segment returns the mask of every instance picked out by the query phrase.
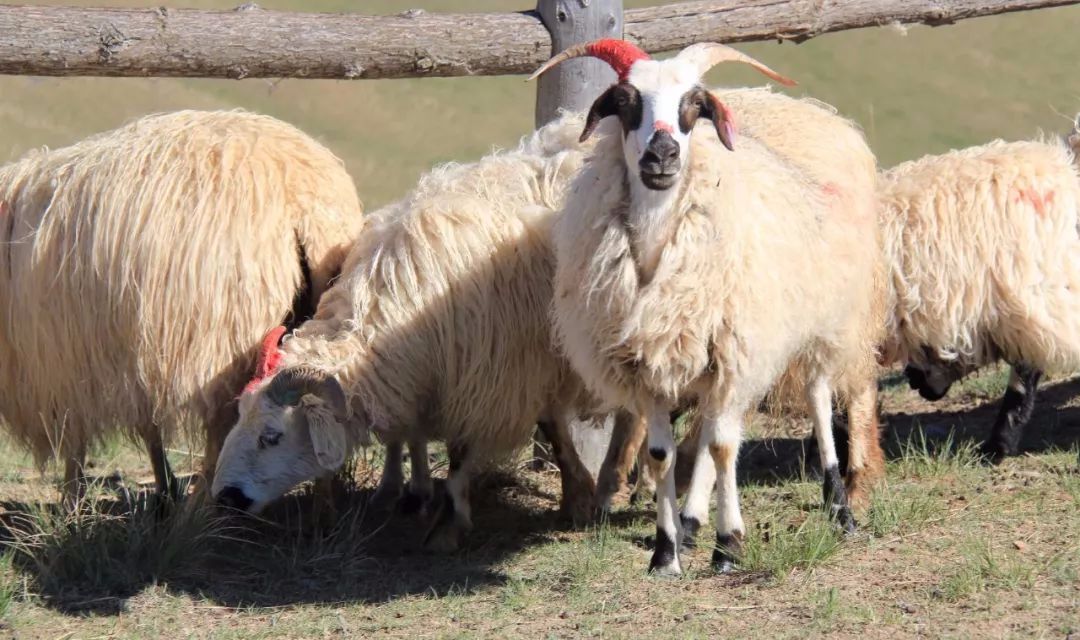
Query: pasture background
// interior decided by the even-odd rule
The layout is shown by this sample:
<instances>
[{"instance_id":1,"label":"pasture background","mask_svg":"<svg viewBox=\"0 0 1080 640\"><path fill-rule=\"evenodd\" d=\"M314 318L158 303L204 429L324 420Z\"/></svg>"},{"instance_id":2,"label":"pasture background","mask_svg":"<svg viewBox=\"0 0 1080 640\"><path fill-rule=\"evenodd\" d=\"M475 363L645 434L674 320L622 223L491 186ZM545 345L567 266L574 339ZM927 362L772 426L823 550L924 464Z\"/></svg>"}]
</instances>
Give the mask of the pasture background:
<instances>
[{"instance_id":1,"label":"pasture background","mask_svg":"<svg viewBox=\"0 0 1080 640\"><path fill-rule=\"evenodd\" d=\"M690 554L688 578L669 582L644 578L652 519L650 505L620 508L608 522L583 532L569 531L552 512L558 493L557 476L515 464L483 481L475 510L479 530L464 553L447 559L420 552L421 524L405 518L384 522L363 509L381 452L370 450L356 469L356 489L345 501L341 526L328 530L311 527L304 493L270 514L267 522L237 528L208 525L203 514L162 515L143 494L134 513L115 515L115 485L137 490L152 476L141 452L120 441L94 453L94 470L106 486L87 514L65 519L36 503L54 500L55 467L39 476L25 456L0 442L0 517L8 527L0 560L0 637L430 637L633 637L656 634L684 637L815 637L823 635L1076 638L1080 631L1080 478L1075 471L1080 428L1076 381L1056 380L1042 398L1022 456L992 470L978 464L972 451L994 415L1005 374L1000 369L966 382L939 406L919 402L895 376L884 381L885 412L891 417L889 487L862 518L863 534L842 543L816 510L821 488L800 462L806 423L754 423L740 474L751 547L741 574L713 577L707 569L708 549ZM365 81L0 78L0 162L31 148L66 144L153 111L241 107L283 118L317 137L344 159L369 210L402 194L435 162L474 160L495 147L509 147L532 127L534 88L519 77ZM765 43L739 46L801 83L792 91L832 103L863 126L883 165L992 139L1062 133L1079 107L1080 7L971 20L950 27L864 30L826 36L800 45ZM503 11L529 8L525 3L490 0L264 1L267 9L392 13L418 7L431 11ZM753 73L729 66L711 73L712 84L760 83ZM172 7L228 8L236 3L192 0L162 3ZM190 445L178 442L172 454L179 471L191 467ZM62 1L53 4L140 6L143 2ZM627 7L657 3L653 0L627 0Z\"/></svg>"}]
</instances>

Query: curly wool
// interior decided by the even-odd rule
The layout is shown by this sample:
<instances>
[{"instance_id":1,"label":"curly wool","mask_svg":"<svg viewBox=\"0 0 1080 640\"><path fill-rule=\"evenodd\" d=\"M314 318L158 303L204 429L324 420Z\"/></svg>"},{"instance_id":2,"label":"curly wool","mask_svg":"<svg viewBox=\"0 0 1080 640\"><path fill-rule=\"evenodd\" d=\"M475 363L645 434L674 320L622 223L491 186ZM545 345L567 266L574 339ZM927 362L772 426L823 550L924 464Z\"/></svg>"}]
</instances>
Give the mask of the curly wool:
<instances>
[{"instance_id":1,"label":"curly wool","mask_svg":"<svg viewBox=\"0 0 1080 640\"><path fill-rule=\"evenodd\" d=\"M349 243L361 227L361 204L342 162L324 147L287 123L247 113L184 111L147 117L63 149L34 152L0 169L0 343L0 410L13 432L42 462L57 449L75 454L120 427L142 435L160 429L167 437L182 425L205 420L237 394L251 370L255 346L268 327L283 322L302 286L301 250L311 270L312 295L319 296L340 267Z\"/></svg>"},{"instance_id":2,"label":"curly wool","mask_svg":"<svg viewBox=\"0 0 1080 640\"><path fill-rule=\"evenodd\" d=\"M1002 358L1011 363L1023 362L1047 372L1068 372L1080 367L1080 241L1077 224L1080 186L1072 152L1061 143L995 141L989 144L903 163L881 175L882 215L891 280L890 341L886 350L889 360L922 361L924 345L939 357L975 368Z\"/></svg>"}]
</instances>

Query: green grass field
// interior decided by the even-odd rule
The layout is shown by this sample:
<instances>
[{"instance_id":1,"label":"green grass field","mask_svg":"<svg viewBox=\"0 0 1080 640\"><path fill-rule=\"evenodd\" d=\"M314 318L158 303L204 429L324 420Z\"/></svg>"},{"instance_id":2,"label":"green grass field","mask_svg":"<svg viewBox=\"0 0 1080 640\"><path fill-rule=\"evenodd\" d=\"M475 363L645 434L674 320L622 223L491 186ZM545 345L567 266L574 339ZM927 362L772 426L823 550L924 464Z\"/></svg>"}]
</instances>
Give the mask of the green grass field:
<instances>
[{"instance_id":1,"label":"green grass field","mask_svg":"<svg viewBox=\"0 0 1080 640\"><path fill-rule=\"evenodd\" d=\"M807 424L756 420L740 460L743 511L750 533L740 572L716 577L708 568L709 549L697 549L686 558L687 576L676 581L646 577L653 512L651 505L619 505L606 522L575 532L554 513L560 488L556 474L530 471L522 460L486 478L474 489L477 531L461 554L435 557L420 550L424 522L370 513L364 508L378 472L379 449L364 452L334 524L312 522L306 489L287 499L258 521L223 521L191 504L170 513L146 494L152 475L144 454L122 441L94 452L91 471L102 480L83 510L70 514L55 509L57 468L39 474L25 454L0 441L0 638L58 638L565 637L812 638L821 637L1080 638L1080 469L1080 378L1047 383L1020 456L994 468L981 465L973 453L993 418L1006 373L999 368L968 380L940 404L925 404L892 375L884 379L883 410L888 422L889 481L860 519L860 534L842 540L819 511L820 486L802 457ZM532 126L533 88L518 77L350 82L6 78L0 78L0 162L38 145L59 146L150 112L187 108L242 107L286 119L318 137L344 158L368 207L378 206L404 193L432 163L475 159L493 148L511 145ZM883 165L990 139L1062 133L1080 106L1080 82L1076 82L1080 7L970 21L943 28L881 29L831 35L800 45L764 43L740 47L801 82L794 91L832 103L862 124ZM414 7L437 11L524 9L526 5L488 0L368 1L260 1L265 8L388 13ZM178 471L196 467L199 446L181 442L170 452ZM759 82L751 73L735 68L713 72L715 84ZM225 8L234 3L193 0L168 6ZM134 497L126 506L118 500L121 486Z\"/></svg>"},{"instance_id":2,"label":"green grass field","mask_svg":"<svg viewBox=\"0 0 1080 640\"><path fill-rule=\"evenodd\" d=\"M150 112L187 108L221 108L238 106L280 117L315 135L345 159L369 209L402 195L422 172L437 162L474 160L494 148L511 145L533 125L534 88L520 77L363 81L73 79L0 77L0 160L12 159L30 147L63 145ZM1041 130L1060 134L1080 107L1076 38L1080 30L1080 8L1065 8L975 20L941 28L879 29L834 34L799 45L764 43L741 47L800 82L793 92L827 101L862 124L883 165L997 138L1031 137ZM386 14L417 6L433 11L466 10L489 11L529 8L527 3L486 0L369 0L361 4L324 0L305 2L279 0L259 3L266 8L340 11L348 8ZM752 72L732 67L715 70L709 78L713 84L761 83ZM165 5L226 8L235 3L203 1L161 3ZM129 0L123 3L82 0L82 4L140 4ZM635 0L626 6L656 4L651 0Z\"/></svg>"}]
</instances>

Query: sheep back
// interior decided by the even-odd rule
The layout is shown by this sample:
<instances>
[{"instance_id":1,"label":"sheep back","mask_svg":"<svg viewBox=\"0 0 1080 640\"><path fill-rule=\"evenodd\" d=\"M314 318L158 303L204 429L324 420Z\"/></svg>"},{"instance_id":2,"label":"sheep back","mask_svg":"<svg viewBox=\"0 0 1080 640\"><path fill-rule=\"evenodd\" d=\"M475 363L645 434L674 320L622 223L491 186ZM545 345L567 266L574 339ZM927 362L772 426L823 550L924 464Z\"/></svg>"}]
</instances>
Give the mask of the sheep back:
<instances>
[{"instance_id":1,"label":"sheep back","mask_svg":"<svg viewBox=\"0 0 1080 640\"><path fill-rule=\"evenodd\" d=\"M361 208L354 186L339 158L300 131L275 119L239 112L183 112L145 117L126 126L59 150L34 152L0 169L0 207L3 211L0 250L0 373L3 377L0 410L16 434L42 461L64 441L74 447L84 446L118 426L136 431L154 427L167 431L209 415L236 394L251 371L254 348L267 328L283 322L302 286L301 252L311 268L312 293L319 294L339 267L349 242L361 225Z\"/></svg>"}]
</instances>

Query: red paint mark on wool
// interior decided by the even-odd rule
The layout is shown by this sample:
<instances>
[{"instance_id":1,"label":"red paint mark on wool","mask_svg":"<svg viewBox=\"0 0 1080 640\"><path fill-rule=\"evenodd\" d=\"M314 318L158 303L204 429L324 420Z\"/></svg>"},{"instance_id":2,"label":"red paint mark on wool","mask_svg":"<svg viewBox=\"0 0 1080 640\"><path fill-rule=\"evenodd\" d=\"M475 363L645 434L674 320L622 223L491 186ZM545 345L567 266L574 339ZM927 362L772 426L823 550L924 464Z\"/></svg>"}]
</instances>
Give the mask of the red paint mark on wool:
<instances>
[{"instance_id":1,"label":"red paint mark on wool","mask_svg":"<svg viewBox=\"0 0 1080 640\"><path fill-rule=\"evenodd\" d=\"M667 133L672 134L675 128L670 124L661 120L657 120L654 124L654 129L658 131L662 131Z\"/></svg>"},{"instance_id":2,"label":"red paint mark on wool","mask_svg":"<svg viewBox=\"0 0 1080 640\"><path fill-rule=\"evenodd\" d=\"M1055 199L1055 193L1052 189L1043 194L1032 188L1021 188L1015 193L1014 200L1017 202L1025 201L1032 205L1040 217L1045 217L1048 208L1052 206Z\"/></svg>"},{"instance_id":3,"label":"red paint mark on wool","mask_svg":"<svg viewBox=\"0 0 1080 640\"><path fill-rule=\"evenodd\" d=\"M837 184L832 182L828 182L823 185L822 190L824 194L829 196L838 197L841 195L841 188Z\"/></svg>"},{"instance_id":4,"label":"red paint mark on wool","mask_svg":"<svg viewBox=\"0 0 1080 640\"><path fill-rule=\"evenodd\" d=\"M617 74L620 82L626 82L632 66L637 61L650 59L649 55L628 41L618 39L609 38L596 41L587 45L587 52L591 55L607 62Z\"/></svg>"},{"instance_id":5,"label":"red paint mark on wool","mask_svg":"<svg viewBox=\"0 0 1080 640\"><path fill-rule=\"evenodd\" d=\"M278 326L268 332L262 341L256 364L254 376L245 387L244 392L250 391L266 378L272 376L278 367L282 356L278 346L286 331L285 326Z\"/></svg>"}]
</instances>

